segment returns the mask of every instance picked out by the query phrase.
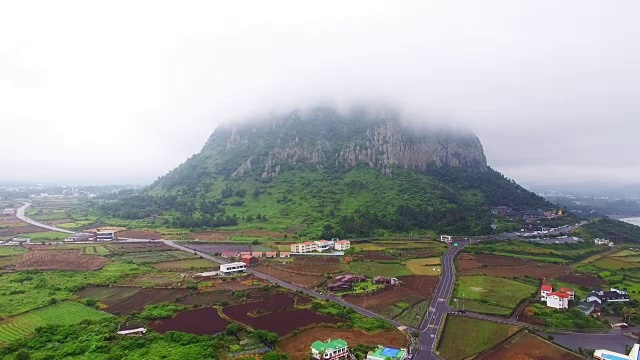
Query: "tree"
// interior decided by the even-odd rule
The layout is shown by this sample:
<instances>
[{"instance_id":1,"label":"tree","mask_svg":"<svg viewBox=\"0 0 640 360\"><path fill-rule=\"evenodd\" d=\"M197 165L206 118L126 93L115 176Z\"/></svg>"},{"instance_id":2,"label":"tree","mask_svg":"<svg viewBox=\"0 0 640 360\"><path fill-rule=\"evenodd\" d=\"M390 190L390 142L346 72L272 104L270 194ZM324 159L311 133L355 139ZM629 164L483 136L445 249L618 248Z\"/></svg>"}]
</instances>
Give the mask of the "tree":
<instances>
[{"instance_id":1,"label":"tree","mask_svg":"<svg viewBox=\"0 0 640 360\"><path fill-rule=\"evenodd\" d=\"M278 340L279 336L276 334L268 331L262 330L256 330L252 335L252 337L261 342L265 345L269 347L274 347Z\"/></svg>"}]
</instances>

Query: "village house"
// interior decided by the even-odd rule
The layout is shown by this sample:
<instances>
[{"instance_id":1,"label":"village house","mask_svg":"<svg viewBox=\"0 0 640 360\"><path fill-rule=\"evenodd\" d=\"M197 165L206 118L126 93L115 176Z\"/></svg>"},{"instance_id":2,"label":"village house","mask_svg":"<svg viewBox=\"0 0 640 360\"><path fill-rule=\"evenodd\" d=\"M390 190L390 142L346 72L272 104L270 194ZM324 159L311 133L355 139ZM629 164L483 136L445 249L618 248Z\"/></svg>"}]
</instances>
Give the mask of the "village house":
<instances>
[{"instance_id":1,"label":"village house","mask_svg":"<svg viewBox=\"0 0 640 360\"><path fill-rule=\"evenodd\" d=\"M224 251L221 253L221 257L224 258L234 258L238 256L238 252L236 251Z\"/></svg>"},{"instance_id":2,"label":"village house","mask_svg":"<svg viewBox=\"0 0 640 360\"><path fill-rule=\"evenodd\" d=\"M254 266L258 265L259 261L260 260L256 257L251 255L243 255L241 258L243 263L248 267Z\"/></svg>"},{"instance_id":3,"label":"village house","mask_svg":"<svg viewBox=\"0 0 640 360\"><path fill-rule=\"evenodd\" d=\"M397 278L390 278L381 276L377 276L372 279L373 284L395 285L397 285L399 282Z\"/></svg>"},{"instance_id":4,"label":"village house","mask_svg":"<svg viewBox=\"0 0 640 360\"><path fill-rule=\"evenodd\" d=\"M263 253L261 252L251 252L251 256L258 258L262 258L263 257Z\"/></svg>"},{"instance_id":5,"label":"village house","mask_svg":"<svg viewBox=\"0 0 640 360\"><path fill-rule=\"evenodd\" d=\"M610 291L605 291L598 289L593 291L587 296L586 301L589 302L596 302L600 304L605 304L609 302L629 302L630 298L627 291L614 288L611 288Z\"/></svg>"},{"instance_id":6,"label":"village house","mask_svg":"<svg viewBox=\"0 0 640 360\"><path fill-rule=\"evenodd\" d=\"M313 359L322 360L341 360L348 359L352 356L349 352L347 342L341 339L337 339L333 340L329 339L325 341L316 341L312 343L311 348L311 354Z\"/></svg>"},{"instance_id":7,"label":"village house","mask_svg":"<svg viewBox=\"0 0 640 360\"><path fill-rule=\"evenodd\" d=\"M268 258L276 258L277 256L277 252L265 252L265 257Z\"/></svg>"},{"instance_id":8,"label":"village house","mask_svg":"<svg viewBox=\"0 0 640 360\"><path fill-rule=\"evenodd\" d=\"M94 236L96 241L112 241L117 239L115 233L115 231L106 229L105 230L99 229L98 228Z\"/></svg>"},{"instance_id":9,"label":"village house","mask_svg":"<svg viewBox=\"0 0 640 360\"><path fill-rule=\"evenodd\" d=\"M542 219L543 217L540 213L536 212L523 212L523 219L527 221L533 221Z\"/></svg>"},{"instance_id":10,"label":"village house","mask_svg":"<svg viewBox=\"0 0 640 360\"><path fill-rule=\"evenodd\" d=\"M441 242L450 243L452 242L452 236L446 235L441 235L440 240Z\"/></svg>"},{"instance_id":11,"label":"village house","mask_svg":"<svg viewBox=\"0 0 640 360\"><path fill-rule=\"evenodd\" d=\"M378 347L373 350L368 352L366 360L404 360L409 358L408 351L404 348L400 349L396 348L386 347L378 345Z\"/></svg>"},{"instance_id":12,"label":"village house","mask_svg":"<svg viewBox=\"0 0 640 360\"><path fill-rule=\"evenodd\" d=\"M342 251L348 250L350 247L350 241L346 240L340 240L336 242L335 243L335 250Z\"/></svg>"},{"instance_id":13,"label":"village house","mask_svg":"<svg viewBox=\"0 0 640 360\"><path fill-rule=\"evenodd\" d=\"M354 275L340 275L335 277L335 281L327 285L327 289L331 291L347 291L352 289L354 283L358 283L366 281L366 277L362 276Z\"/></svg>"},{"instance_id":14,"label":"village house","mask_svg":"<svg viewBox=\"0 0 640 360\"><path fill-rule=\"evenodd\" d=\"M13 208L7 208L3 209L2 215L7 215L9 216L14 215L15 211Z\"/></svg>"},{"instance_id":15,"label":"village house","mask_svg":"<svg viewBox=\"0 0 640 360\"><path fill-rule=\"evenodd\" d=\"M569 300L569 296L567 293L559 292L552 292L546 295L546 305L553 308L560 309L566 309L570 306L568 304Z\"/></svg>"},{"instance_id":16,"label":"village house","mask_svg":"<svg viewBox=\"0 0 640 360\"><path fill-rule=\"evenodd\" d=\"M327 289L334 292L341 291L349 291L353 289L353 284L340 281L336 281L327 285Z\"/></svg>"},{"instance_id":17,"label":"village house","mask_svg":"<svg viewBox=\"0 0 640 360\"><path fill-rule=\"evenodd\" d=\"M241 257L247 255L251 255L251 252L250 252L244 251L246 252L239 252L239 257Z\"/></svg>"},{"instance_id":18,"label":"village house","mask_svg":"<svg viewBox=\"0 0 640 360\"><path fill-rule=\"evenodd\" d=\"M600 313L601 309L601 307L599 303L595 301L591 302L589 302L585 300L580 300L576 306L574 307L584 313L585 315L598 314Z\"/></svg>"},{"instance_id":19,"label":"village house","mask_svg":"<svg viewBox=\"0 0 640 360\"><path fill-rule=\"evenodd\" d=\"M499 206L492 209L492 213L496 215L503 216L508 216L513 214L514 212L511 207L505 206Z\"/></svg>"},{"instance_id":20,"label":"village house","mask_svg":"<svg viewBox=\"0 0 640 360\"><path fill-rule=\"evenodd\" d=\"M597 238L594 240L595 245L600 245L611 246L615 245L610 240Z\"/></svg>"},{"instance_id":21,"label":"village house","mask_svg":"<svg viewBox=\"0 0 640 360\"><path fill-rule=\"evenodd\" d=\"M559 288L558 292L562 293L566 293L569 297L569 300L574 300L575 298L575 291L570 288L562 287L560 288Z\"/></svg>"},{"instance_id":22,"label":"village house","mask_svg":"<svg viewBox=\"0 0 640 360\"><path fill-rule=\"evenodd\" d=\"M543 284L540 289L541 297L541 301L546 301L547 295L553 291L552 288L552 286L547 284Z\"/></svg>"},{"instance_id":23,"label":"village house","mask_svg":"<svg viewBox=\"0 0 640 360\"><path fill-rule=\"evenodd\" d=\"M246 264L243 262L232 262L234 263L221 264L220 267L220 273L223 275L230 275L243 272L246 270Z\"/></svg>"},{"instance_id":24,"label":"village house","mask_svg":"<svg viewBox=\"0 0 640 360\"><path fill-rule=\"evenodd\" d=\"M280 258L288 258L292 255L291 254L290 252L280 252Z\"/></svg>"}]
</instances>

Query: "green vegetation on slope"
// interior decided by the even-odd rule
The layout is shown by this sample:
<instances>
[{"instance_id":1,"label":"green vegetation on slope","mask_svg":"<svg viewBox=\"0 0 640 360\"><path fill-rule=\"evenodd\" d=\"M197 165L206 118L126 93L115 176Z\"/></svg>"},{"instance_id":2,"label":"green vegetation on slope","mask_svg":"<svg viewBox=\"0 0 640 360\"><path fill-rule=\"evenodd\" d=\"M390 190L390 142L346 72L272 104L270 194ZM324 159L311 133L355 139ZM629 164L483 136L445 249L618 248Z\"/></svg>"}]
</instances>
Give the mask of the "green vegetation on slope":
<instances>
[{"instance_id":1,"label":"green vegetation on slope","mask_svg":"<svg viewBox=\"0 0 640 360\"><path fill-rule=\"evenodd\" d=\"M615 242L619 242L640 243L640 227L622 221L605 218L593 221L576 230L578 234L589 239L602 238L612 240Z\"/></svg>"},{"instance_id":2,"label":"green vegetation on slope","mask_svg":"<svg viewBox=\"0 0 640 360\"><path fill-rule=\"evenodd\" d=\"M523 258L537 261L555 263L568 263L578 261L603 252L608 249L601 246L596 246L591 242L564 244L546 244L529 241L511 240L506 241L494 240L471 245L466 247L464 251L476 254L490 254Z\"/></svg>"},{"instance_id":3,"label":"green vegetation on slope","mask_svg":"<svg viewBox=\"0 0 640 360\"><path fill-rule=\"evenodd\" d=\"M452 360L460 360L494 347L518 331L517 327L464 317L454 316L448 316L442 334L438 343L438 351L445 359Z\"/></svg>"}]
</instances>

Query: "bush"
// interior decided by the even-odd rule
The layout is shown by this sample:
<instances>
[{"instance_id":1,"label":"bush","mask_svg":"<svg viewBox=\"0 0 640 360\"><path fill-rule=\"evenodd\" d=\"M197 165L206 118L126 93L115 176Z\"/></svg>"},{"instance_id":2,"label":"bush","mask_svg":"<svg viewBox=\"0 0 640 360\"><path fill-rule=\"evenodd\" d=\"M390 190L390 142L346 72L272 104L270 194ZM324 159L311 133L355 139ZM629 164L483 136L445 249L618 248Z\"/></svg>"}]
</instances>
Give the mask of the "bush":
<instances>
[{"instance_id":1,"label":"bush","mask_svg":"<svg viewBox=\"0 0 640 360\"><path fill-rule=\"evenodd\" d=\"M174 316L178 312L187 308L183 305L168 303L161 303L159 304L147 305L144 309L140 316L143 318L151 320L156 319L166 318L170 318Z\"/></svg>"}]
</instances>

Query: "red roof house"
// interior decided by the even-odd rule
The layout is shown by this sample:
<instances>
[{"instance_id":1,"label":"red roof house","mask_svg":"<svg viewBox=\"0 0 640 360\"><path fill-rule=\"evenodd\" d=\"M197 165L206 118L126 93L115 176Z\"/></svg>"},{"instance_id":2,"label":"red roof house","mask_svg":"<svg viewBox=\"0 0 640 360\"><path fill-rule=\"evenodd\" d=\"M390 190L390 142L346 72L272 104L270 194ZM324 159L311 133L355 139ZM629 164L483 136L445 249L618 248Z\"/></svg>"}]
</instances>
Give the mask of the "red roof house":
<instances>
[{"instance_id":1,"label":"red roof house","mask_svg":"<svg viewBox=\"0 0 640 360\"><path fill-rule=\"evenodd\" d=\"M249 255L243 255L242 258L242 262L246 264L246 266L253 266L258 265L259 261L259 259L253 256Z\"/></svg>"},{"instance_id":2,"label":"red roof house","mask_svg":"<svg viewBox=\"0 0 640 360\"><path fill-rule=\"evenodd\" d=\"M540 289L541 291L550 292L552 291L552 286L547 284L543 284Z\"/></svg>"}]
</instances>

